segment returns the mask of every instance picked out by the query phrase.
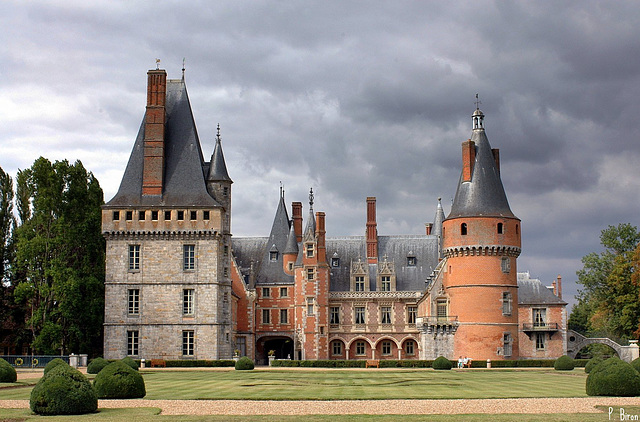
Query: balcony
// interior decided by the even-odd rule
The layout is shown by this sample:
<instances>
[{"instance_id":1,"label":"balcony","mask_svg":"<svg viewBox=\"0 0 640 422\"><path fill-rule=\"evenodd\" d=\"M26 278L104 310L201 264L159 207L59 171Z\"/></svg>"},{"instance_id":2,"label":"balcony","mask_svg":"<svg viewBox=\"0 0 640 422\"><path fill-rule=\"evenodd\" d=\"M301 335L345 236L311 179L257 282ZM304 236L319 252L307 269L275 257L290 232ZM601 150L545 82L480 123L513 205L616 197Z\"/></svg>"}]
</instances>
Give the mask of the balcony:
<instances>
[{"instance_id":1,"label":"balcony","mask_svg":"<svg viewBox=\"0 0 640 422\"><path fill-rule=\"evenodd\" d=\"M454 334L458 327L458 316L426 316L416 318L416 326L418 329L427 333L431 333Z\"/></svg>"},{"instance_id":2,"label":"balcony","mask_svg":"<svg viewBox=\"0 0 640 422\"><path fill-rule=\"evenodd\" d=\"M558 323L523 323L523 332L555 332L559 330L559 326Z\"/></svg>"}]
</instances>

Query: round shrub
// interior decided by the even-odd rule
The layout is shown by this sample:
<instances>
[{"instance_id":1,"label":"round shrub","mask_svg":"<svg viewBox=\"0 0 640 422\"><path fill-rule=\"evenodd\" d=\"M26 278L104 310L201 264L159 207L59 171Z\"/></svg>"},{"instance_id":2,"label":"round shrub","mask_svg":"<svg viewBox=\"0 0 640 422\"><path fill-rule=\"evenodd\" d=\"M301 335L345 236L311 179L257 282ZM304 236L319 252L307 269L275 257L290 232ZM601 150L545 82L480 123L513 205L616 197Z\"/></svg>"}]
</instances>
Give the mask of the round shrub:
<instances>
[{"instance_id":1,"label":"round shrub","mask_svg":"<svg viewBox=\"0 0 640 422\"><path fill-rule=\"evenodd\" d=\"M98 398L103 399L116 399L141 398L146 395L145 383L141 374L122 361L116 361L103 368L96 376L94 380L94 385Z\"/></svg>"},{"instance_id":2,"label":"round shrub","mask_svg":"<svg viewBox=\"0 0 640 422\"><path fill-rule=\"evenodd\" d=\"M70 415L90 413L96 411L98 406L98 402L95 390L85 376L77 370L67 365L57 365L41 378L31 392L30 401L30 408L34 413L42 415Z\"/></svg>"},{"instance_id":3,"label":"round shrub","mask_svg":"<svg viewBox=\"0 0 640 422\"><path fill-rule=\"evenodd\" d=\"M594 357L589 360L585 366L585 373L590 373L596 366L604 361L605 360L600 357Z\"/></svg>"},{"instance_id":4,"label":"round shrub","mask_svg":"<svg viewBox=\"0 0 640 422\"><path fill-rule=\"evenodd\" d=\"M235 364L235 369L238 370L253 370L254 368L254 362L249 358L245 356L239 359Z\"/></svg>"},{"instance_id":5,"label":"round shrub","mask_svg":"<svg viewBox=\"0 0 640 422\"><path fill-rule=\"evenodd\" d=\"M138 362L133 359L132 358L127 356L128 357L123 358L121 361L132 368L133 369L137 371L139 367Z\"/></svg>"},{"instance_id":6,"label":"round shrub","mask_svg":"<svg viewBox=\"0 0 640 422\"><path fill-rule=\"evenodd\" d=\"M51 370L56 367L60 365L65 366L69 366L65 361L60 358L55 358L48 362L44 368L44 375L45 375Z\"/></svg>"},{"instance_id":7,"label":"round shrub","mask_svg":"<svg viewBox=\"0 0 640 422\"><path fill-rule=\"evenodd\" d=\"M557 370L573 370L575 366L574 359L566 355L563 355L555 361L554 365L554 369Z\"/></svg>"},{"instance_id":8,"label":"round shrub","mask_svg":"<svg viewBox=\"0 0 640 422\"><path fill-rule=\"evenodd\" d=\"M95 374L99 373L102 369L108 365L109 365L109 362L101 357L97 357L90 362L87 367L87 373L91 374Z\"/></svg>"},{"instance_id":9,"label":"round shrub","mask_svg":"<svg viewBox=\"0 0 640 422\"><path fill-rule=\"evenodd\" d=\"M433 369L440 370L450 370L453 366L453 365L450 360L444 357L445 356L440 356L434 360L432 365Z\"/></svg>"},{"instance_id":10,"label":"round shrub","mask_svg":"<svg viewBox=\"0 0 640 422\"><path fill-rule=\"evenodd\" d=\"M637 358L631 362L632 367L635 369L640 373L640 358Z\"/></svg>"},{"instance_id":11,"label":"round shrub","mask_svg":"<svg viewBox=\"0 0 640 422\"><path fill-rule=\"evenodd\" d=\"M586 385L586 393L591 396L635 396L640 395L640 375L630 364L623 361L616 357L612 357L603 362L592 369L587 378Z\"/></svg>"},{"instance_id":12,"label":"round shrub","mask_svg":"<svg viewBox=\"0 0 640 422\"><path fill-rule=\"evenodd\" d=\"M5 360L0 357L0 383L12 383L17 381L17 373L14 367Z\"/></svg>"}]
</instances>

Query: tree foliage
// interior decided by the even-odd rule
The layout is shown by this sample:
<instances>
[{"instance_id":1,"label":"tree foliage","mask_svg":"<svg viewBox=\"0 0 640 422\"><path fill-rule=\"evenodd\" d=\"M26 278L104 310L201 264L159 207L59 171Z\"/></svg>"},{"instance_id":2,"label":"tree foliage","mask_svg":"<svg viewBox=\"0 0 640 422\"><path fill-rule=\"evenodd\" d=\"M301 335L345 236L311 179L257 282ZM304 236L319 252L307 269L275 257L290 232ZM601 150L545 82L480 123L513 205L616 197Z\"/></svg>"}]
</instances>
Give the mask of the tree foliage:
<instances>
[{"instance_id":1,"label":"tree foliage","mask_svg":"<svg viewBox=\"0 0 640 422\"><path fill-rule=\"evenodd\" d=\"M37 352L49 354L59 352L92 353L101 348L101 341L104 295L104 241L101 235L101 207L103 199L102 191L97 180L78 161L71 166L66 160L53 163L42 157L35 161L31 168L19 171L17 176L16 201L20 224L15 231L14 300L26 309L29 316L26 325L32 331L33 346Z\"/></svg>"},{"instance_id":2,"label":"tree foliage","mask_svg":"<svg viewBox=\"0 0 640 422\"><path fill-rule=\"evenodd\" d=\"M569 328L590 335L603 335L622 339L637 338L640 333L640 281L637 276L640 263L640 233L636 227L629 224L620 224L616 226L610 226L601 232L600 238L604 251L600 253L591 253L582 258L583 268L576 273L583 288L579 291L578 303L572 311L569 321Z\"/></svg>"}]
</instances>

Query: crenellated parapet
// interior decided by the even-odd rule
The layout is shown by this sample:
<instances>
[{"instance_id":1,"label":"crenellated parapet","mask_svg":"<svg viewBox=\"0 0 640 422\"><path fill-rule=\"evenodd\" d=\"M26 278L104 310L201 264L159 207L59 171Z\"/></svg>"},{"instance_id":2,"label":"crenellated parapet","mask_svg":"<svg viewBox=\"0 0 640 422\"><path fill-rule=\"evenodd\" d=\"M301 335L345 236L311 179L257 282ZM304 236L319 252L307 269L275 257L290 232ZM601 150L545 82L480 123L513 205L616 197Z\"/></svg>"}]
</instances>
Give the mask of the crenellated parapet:
<instances>
[{"instance_id":1,"label":"crenellated parapet","mask_svg":"<svg viewBox=\"0 0 640 422\"><path fill-rule=\"evenodd\" d=\"M217 231L213 230L198 230L196 231L116 231L104 232L103 235L106 240L180 240L212 240L219 239L223 236Z\"/></svg>"},{"instance_id":2,"label":"crenellated parapet","mask_svg":"<svg viewBox=\"0 0 640 422\"><path fill-rule=\"evenodd\" d=\"M454 246L443 249L443 255L447 258L465 256L499 256L518 257L521 252L521 248L519 247L503 245L465 245L461 246Z\"/></svg>"}]
</instances>

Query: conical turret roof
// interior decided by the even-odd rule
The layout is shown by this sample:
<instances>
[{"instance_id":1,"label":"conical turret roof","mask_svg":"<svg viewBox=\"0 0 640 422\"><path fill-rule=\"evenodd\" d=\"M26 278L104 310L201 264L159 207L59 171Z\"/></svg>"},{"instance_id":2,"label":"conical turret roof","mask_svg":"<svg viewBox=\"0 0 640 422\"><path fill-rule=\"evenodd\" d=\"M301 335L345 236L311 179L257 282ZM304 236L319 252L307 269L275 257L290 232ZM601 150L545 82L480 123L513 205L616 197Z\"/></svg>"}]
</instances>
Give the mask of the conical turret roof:
<instances>
[{"instance_id":1,"label":"conical turret roof","mask_svg":"<svg viewBox=\"0 0 640 422\"><path fill-rule=\"evenodd\" d=\"M232 181L228 174L224 157L221 144L220 130L220 126L218 125L216 140L216 144L211 158L209 170L207 177L207 181L213 181L217 182L222 181L227 181L232 183Z\"/></svg>"},{"instance_id":2,"label":"conical turret roof","mask_svg":"<svg viewBox=\"0 0 640 422\"><path fill-rule=\"evenodd\" d=\"M462 173L451 211L446 219L473 216L492 216L515 217L510 208L502 183L499 171L493 153L482 124L483 114L478 108L473 114L474 124L471 140L475 145L475 160L470 181L464 181Z\"/></svg>"}]
</instances>

